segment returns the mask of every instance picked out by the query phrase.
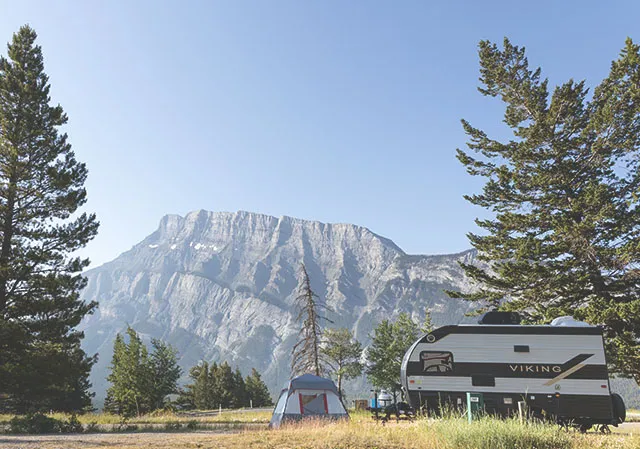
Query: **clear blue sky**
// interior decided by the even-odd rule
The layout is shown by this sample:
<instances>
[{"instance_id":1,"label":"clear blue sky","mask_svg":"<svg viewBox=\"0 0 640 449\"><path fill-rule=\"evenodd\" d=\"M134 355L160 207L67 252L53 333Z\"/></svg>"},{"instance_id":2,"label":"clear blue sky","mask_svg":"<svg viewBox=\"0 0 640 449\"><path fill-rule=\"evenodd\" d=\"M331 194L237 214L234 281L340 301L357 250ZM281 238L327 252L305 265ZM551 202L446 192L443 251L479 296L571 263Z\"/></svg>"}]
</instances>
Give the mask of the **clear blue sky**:
<instances>
[{"instance_id":1,"label":"clear blue sky","mask_svg":"<svg viewBox=\"0 0 640 449\"><path fill-rule=\"evenodd\" d=\"M102 224L100 234L84 252L98 265L113 258L155 230L162 215L200 209L219 211L244 210L332 222L357 223L393 240L408 253L447 253L469 248L465 233L474 229L473 219L483 212L464 202L461 195L477 191L481 184L468 176L455 158L455 149L466 144L459 120L464 117L476 125L502 136L500 103L478 94L477 42L482 39L501 41L504 36L528 49L530 64L541 66L552 83L586 78L591 86L604 77L628 35L640 41L640 1L399 1L174 1L14 1L0 3L0 40L6 42L22 24L29 23L38 33L52 87L52 98L64 107L70 118L67 130L78 158L90 169L88 210L96 211Z\"/></svg>"}]
</instances>

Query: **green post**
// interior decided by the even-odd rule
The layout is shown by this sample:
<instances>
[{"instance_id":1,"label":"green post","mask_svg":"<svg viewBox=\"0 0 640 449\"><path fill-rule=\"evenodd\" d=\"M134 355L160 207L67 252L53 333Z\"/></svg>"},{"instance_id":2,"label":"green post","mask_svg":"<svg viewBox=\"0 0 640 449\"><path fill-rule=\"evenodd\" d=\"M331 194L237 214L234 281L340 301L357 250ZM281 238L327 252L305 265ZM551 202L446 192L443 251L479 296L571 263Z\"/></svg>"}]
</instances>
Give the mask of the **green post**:
<instances>
[{"instance_id":1,"label":"green post","mask_svg":"<svg viewBox=\"0 0 640 449\"><path fill-rule=\"evenodd\" d=\"M478 413L480 411L484 408L483 395L482 393L475 393L467 392L467 414L468 422L470 423L472 422L474 413Z\"/></svg>"}]
</instances>

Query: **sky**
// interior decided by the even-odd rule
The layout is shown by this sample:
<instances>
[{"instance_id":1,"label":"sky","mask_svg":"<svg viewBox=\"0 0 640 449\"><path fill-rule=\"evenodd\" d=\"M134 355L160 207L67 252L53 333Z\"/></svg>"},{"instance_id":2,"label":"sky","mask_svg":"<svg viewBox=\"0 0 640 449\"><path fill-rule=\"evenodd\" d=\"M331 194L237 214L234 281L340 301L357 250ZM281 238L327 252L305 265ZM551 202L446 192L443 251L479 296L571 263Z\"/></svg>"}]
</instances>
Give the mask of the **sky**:
<instances>
[{"instance_id":1,"label":"sky","mask_svg":"<svg viewBox=\"0 0 640 449\"><path fill-rule=\"evenodd\" d=\"M36 30L50 80L52 101L61 104L70 118L65 129L78 159L89 167L87 211L95 212L101 224L99 235L81 252L96 266L112 259L153 232L164 214L185 214L191 210L234 211L241 210L321 221L358 224L391 239L409 254L453 253L470 248L466 234L477 230L473 220L487 213L467 203L462 196L480 191L483 180L470 177L455 157L455 149L465 147L466 138L459 121L463 118L495 137L509 136L501 122L503 109L499 101L479 94L477 44L482 38L500 43L506 35L515 45L526 46L530 65L541 67L553 86L574 77L594 86L605 76L628 36L640 42L640 1L440 1L230 1L0 1L0 41L8 42L21 25L29 24Z\"/></svg>"}]
</instances>

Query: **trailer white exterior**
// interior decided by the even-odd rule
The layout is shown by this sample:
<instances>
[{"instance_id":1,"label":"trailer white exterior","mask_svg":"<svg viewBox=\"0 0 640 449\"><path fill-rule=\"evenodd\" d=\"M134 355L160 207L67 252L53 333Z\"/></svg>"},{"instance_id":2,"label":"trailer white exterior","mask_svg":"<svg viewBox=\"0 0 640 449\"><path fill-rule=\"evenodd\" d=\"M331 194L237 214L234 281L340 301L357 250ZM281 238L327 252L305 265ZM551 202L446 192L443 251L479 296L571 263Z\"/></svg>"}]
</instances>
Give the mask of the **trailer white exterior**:
<instances>
[{"instance_id":1,"label":"trailer white exterior","mask_svg":"<svg viewBox=\"0 0 640 449\"><path fill-rule=\"evenodd\" d=\"M624 412L619 410L619 396L612 401L601 329L593 326L558 326L488 325L459 325L441 327L417 340L407 352L402 364L401 379L410 404L417 409L437 410L444 402L459 407L466 403L466 392L483 393L486 412L507 416L518 411L517 401L526 401L531 411L536 414L555 417L560 421L581 425L604 424L617 424Z\"/></svg>"}]
</instances>

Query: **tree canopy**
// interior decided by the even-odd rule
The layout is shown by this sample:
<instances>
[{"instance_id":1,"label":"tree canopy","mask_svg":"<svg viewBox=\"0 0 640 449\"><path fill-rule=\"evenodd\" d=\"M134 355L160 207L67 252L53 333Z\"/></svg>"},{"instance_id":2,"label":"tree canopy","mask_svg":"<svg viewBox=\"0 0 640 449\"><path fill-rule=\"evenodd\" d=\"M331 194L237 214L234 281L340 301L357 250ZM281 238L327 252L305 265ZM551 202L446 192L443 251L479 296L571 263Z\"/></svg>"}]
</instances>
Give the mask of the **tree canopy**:
<instances>
[{"instance_id":1,"label":"tree canopy","mask_svg":"<svg viewBox=\"0 0 640 449\"><path fill-rule=\"evenodd\" d=\"M570 80L551 89L540 68L530 68L524 49L505 39L502 47L487 41L479 43L481 94L501 99L505 106L504 122L513 134L509 140L498 140L463 120L462 124L469 138L468 151L458 150L458 157L469 173L485 180L482 192L464 197L470 202L491 212L492 218L475 220L482 232L469 234L470 243L478 250L478 259L490 263L488 268L463 264L466 274L477 282L478 289L470 294L449 291L451 296L484 302L485 306L520 312L529 322L546 323L558 316L569 315L603 327L609 361L614 372L633 376L640 382L640 207L640 152L640 47L628 39L618 59L612 62L608 76L590 92L585 81Z\"/></svg>"},{"instance_id":2,"label":"tree canopy","mask_svg":"<svg viewBox=\"0 0 640 449\"><path fill-rule=\"evenodd\" d=\"M273 405L273 401L271 396L265 383L262 381L261 376L255 368L252 368L251 374L246 377L245 384L248 397L253 407L268 407Z\"/></svg>"},{"instance_id":3,"label":"tree canopy","mask_svg":"<svg viewBox=\"0 0 640 449\"><path fill-rule=\"evenodd\" d=\"M356 377L362 374L363 366L360 360L363 352L362 345L356 340L351 332L345 328L339 329L326 329L321 349L321 353L324 357L330 375L337 380L337 385L340 396L343 397L342 381Z\"/></svg>"},{"instance_id":4,"label":"tree canopy","mask_svg":"<svg viewBox=\"0 0 640 449\"><path fill-rule=\"evenodd\" d=\"M374 330L371 344L366 350L367 366L366 373L371 383L376 387L396 391L400 389L400 374L403 357L409 348L421 334L421 328L407 313L400 313L395 321L383 320Z\"/></svg>"},{"instance_id":5,"label":"tree canopy","mask_svg":"<svg viewBox=\"0 0 640 449\"><path fill-rule=\"evenodd\" d=\"M252 372L244 380L238 368L234 372L226 361L219 365L214 362L210 364L204 361L190 369L189 373L192 383L186 385L178 400L178 404L186 409L198 409L203 410L221 408L239 408L252 406L256 407L269 406L273 404L270 394L260 375L256 369L252 367Z\"/></svg>"},{"instance_id":6,"label":"tree canopy","mask_svg":"<svg viewBox=\"0 0 640 449\"><path fill-rule=\"evenodd\" d=\"M4 398L0 406L4 411L25 412L40 410L53 410L73 411L91 407L88 376L96 357L87 357L79 346L84 333L75 330L81 320L95 309L96 303L85 303L79 300L79 293L87 283L80 273L90 262L74 255L75 251L85 246L97 234L98 224L95 215L78 212L88 199L84 186L88 174L85 165L77 160L66 135L58 130L68 121L61 105L51 105L49 78L45 73L42 49L35 43L37 36L33 29L25 25L19 29L8 46L7 57L0 56L0 398Z\"/></svg>"},{"instance_id":7,"label":"tree canopy","mask_svg":"<svg viewBox=\"0 0 640 449\"><path fill-rule=\"evenodd\" d=\"M172 347L159 340L152 340L153 352L149 355L148 349L133 328L127 327L128 344L122 334L117 334L114 344L110 375L106 378L111 384L108 390L105 405L106 410L126 416L140 415L163 407L165 397L169 394L178 393L177 381L181 375L181 369L177 364L177 353Z\"/></svg>"}]
</instances>

